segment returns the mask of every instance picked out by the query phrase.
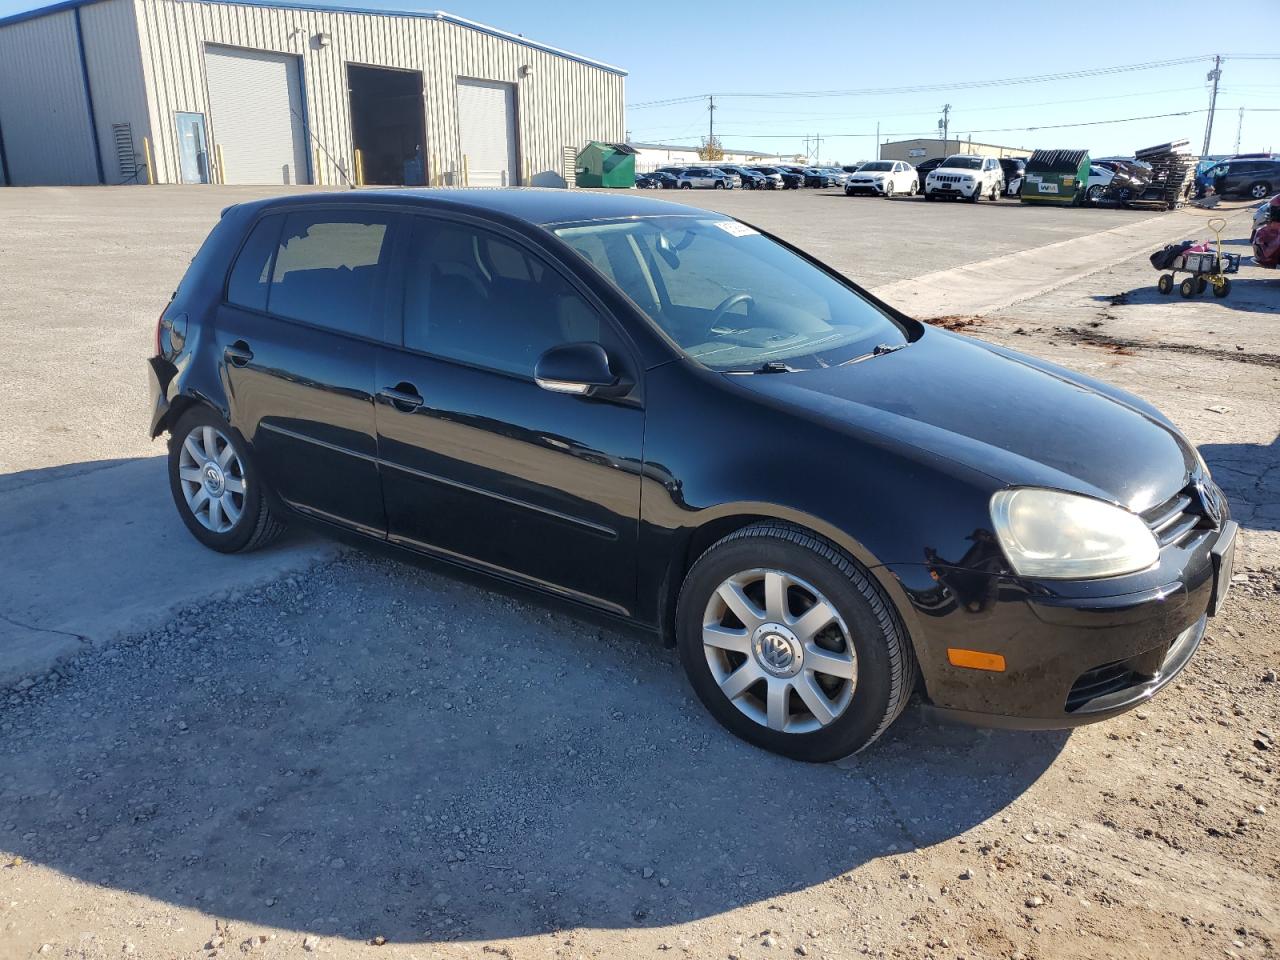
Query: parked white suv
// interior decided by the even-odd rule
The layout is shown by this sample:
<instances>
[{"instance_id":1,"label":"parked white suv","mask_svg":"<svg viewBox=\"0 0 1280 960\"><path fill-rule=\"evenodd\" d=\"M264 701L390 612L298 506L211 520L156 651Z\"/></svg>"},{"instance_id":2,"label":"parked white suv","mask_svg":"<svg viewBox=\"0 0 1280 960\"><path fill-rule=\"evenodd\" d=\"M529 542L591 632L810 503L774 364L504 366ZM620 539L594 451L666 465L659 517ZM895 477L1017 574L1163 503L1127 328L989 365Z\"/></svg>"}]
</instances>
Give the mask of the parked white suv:
<instances>
[{"instance_id":1,"label":"parked white suv","mask_svg":"<svg viewBox=\"0 0 1280 960\"><path fill-rule=\"evenodd\" d=\"M999 199L1004 190L1004 174L997 159L979 155L954 155L947 158L942 164L927 175L924 191L925 200L933 200L940 197L962 197L971 202L976 202L984 196L994 201Z\"/></svg>"}]
</instances>

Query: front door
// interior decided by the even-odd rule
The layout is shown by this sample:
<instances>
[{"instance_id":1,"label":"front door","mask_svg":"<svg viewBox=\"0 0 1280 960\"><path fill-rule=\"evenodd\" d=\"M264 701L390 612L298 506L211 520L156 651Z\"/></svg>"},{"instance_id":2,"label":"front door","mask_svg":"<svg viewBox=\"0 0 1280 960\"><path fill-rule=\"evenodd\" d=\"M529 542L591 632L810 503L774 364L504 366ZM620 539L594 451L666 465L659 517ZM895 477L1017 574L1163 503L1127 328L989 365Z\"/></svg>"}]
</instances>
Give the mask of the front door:
<instances>
[{"instance_id":1,"label":"front door","mask_svg":"<svg viewBox=\"0 0 1280 960\"><path fill-rule=\"evenodd\" d=\"M200 113L192 113L178 112L176 117L179 151L179 162L181 182L185 184L195 184L211 182L204 115Z\"/></svg>"},{"instance_id":2,"label":"front door","mask_svg":"<svg viewBox=\"0 0 1280 960\"><path fill-rule=\"evenodd\" d=\"M415 216L407 247L403 289L403 346L380 351L376 424L390 539L626 614L633 609L644 413L637 396L600 400L547 392L532 380L535 361L548 347L565 342L599 341L617 362L637 374L621 337L591 301L546 260L514 238L462 222Z\"/></svg>"},{"instance_id":3,"label":"front door","mask_svg":"<svg viewBox=\"0 0 1280 960\"><path fill-rule=\"evenodd\" d=\"M252 230L234 266L215 325L234 426L250 441L255 459L273 490L291 506L305 513L381 537L386 529L377 460L373 397L379 340L383 331L385 285L395 219L379 212L310 208L300 212L267 216Z\"/></svg>"}]
</instances>

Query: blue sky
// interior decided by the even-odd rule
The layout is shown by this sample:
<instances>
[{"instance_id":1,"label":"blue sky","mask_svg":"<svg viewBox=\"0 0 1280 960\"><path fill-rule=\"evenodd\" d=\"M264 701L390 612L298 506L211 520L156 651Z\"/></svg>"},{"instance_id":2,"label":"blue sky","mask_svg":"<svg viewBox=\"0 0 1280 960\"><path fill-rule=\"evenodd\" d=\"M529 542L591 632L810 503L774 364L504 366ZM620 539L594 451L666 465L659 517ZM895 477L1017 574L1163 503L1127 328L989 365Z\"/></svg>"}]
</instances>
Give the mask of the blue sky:
<instances>
[{"instance_id":1,"label":"blue sky","mask_svg":"<svg viewBox=\"0 0 1280 960\"><path fill-rule=\"evenodd\" d=\"M684 0L618 3L541 3L530 0L479 0L442 6L450 12L627 68L627 125L634 140L696 143L708 130L706 101L641 108L630 105L717 92L716 129L725 145L788 153L803 150L805 134L822 135L821 158L848 163L873 156L877 121L884 140L931 134L944 103L951 103L951 134L1011 146L1084 147L1099 157L1187 136L1198 151L1204 135L1210 63L1194 62L1102 76L910 93L758 98L729 94L878 89L1029 77L1208 55L1269 56L1275 59L1230 59L1224 64L1211 152L1234 152L1241 107L1245 108L1240 140L1241 151L1280 150L1280 1L1238 0L1224 7L1200 0L1165 0L1152 5L959 3L955 0L912 0L902 3L797 3L738 0L697 5L698 12L680 18ZM402 0L351 0L359 6L419 9ZM40 5L26 0L0 0L0 16ZM1096 122L1185 112L1191 115L1117 123ZM1030 131L1020 128L1084 122L1097 125ZM1151 20L1185 25L1182 29L1152 28Z\"/></svg>"}]
</instances>

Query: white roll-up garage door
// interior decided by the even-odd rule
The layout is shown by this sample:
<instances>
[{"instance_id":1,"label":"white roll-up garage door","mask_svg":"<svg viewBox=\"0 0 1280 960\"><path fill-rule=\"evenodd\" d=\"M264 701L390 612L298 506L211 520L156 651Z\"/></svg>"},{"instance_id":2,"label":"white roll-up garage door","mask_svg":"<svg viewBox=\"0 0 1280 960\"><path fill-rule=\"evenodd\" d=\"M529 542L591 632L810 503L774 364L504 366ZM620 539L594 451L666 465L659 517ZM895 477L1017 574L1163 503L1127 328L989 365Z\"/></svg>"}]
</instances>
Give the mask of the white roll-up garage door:
<instances>
[{"instance_id":1,"label":"white roll-up garage door","mask_svg":"<svg viewBox=\"0 0 1280 960\"><path fill-rule=\"evenodd\" d=\"M234 184L280 184L305 183L308 179L307 154L303 120L303 102L298 57L286 54L208 46L205 57L213 140L221 150L226 182Z\"/></svg>"},{"instance_id":2,"label":"white roll-up garage door","mask_svg":"<svg viewBox=\"0 0 1280 960\"><path fill-rule=\"evenodd\" d=\"M519 184L514 84L475 80L458 80L459 139L461 152L466 158L469 184L475 186L506 186Z\"/></svg>"}]
</instances>

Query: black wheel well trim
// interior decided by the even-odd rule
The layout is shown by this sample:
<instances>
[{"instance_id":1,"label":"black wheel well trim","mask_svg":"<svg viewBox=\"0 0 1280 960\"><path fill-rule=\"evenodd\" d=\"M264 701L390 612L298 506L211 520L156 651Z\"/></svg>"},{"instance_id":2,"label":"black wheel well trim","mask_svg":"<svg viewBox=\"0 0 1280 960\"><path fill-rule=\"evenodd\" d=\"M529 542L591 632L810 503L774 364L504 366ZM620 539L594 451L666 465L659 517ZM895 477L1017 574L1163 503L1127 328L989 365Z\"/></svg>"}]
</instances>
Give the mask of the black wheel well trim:
<instances>
[{"instance_id":1,"label":"black wheel well trim","mask_svg":"<svg viewBox=\"0 0 1280 960\"><path fill-rule=\"evenodd\" d=\"M915 637L919 626L914 609L903 585L891 568L877 559L864 546L844 532L817 518L789 511L785 514L769 511L758 504L716 514L690 530L682 551L676 551L661 582L659 604L659 633L665 647L674 647L676 643L675 623L677 602L685 579L696 561L714 544L740 530L753 525L785 526L828 543L831 547L844 553L865 570L884 593L899 621L909 644L917 655Z\"/></svg>"},{"instance_id":2,"label":"black wheel well trim","mask_svg":"<svg viewBox=\"0 0 1280 960\"><path fill-rule=\"evenodd\" d=\"M203 405L208 407L230 423L229 410L201 392L189 390L178 394L169 403L169 407L157 423L152 436L152 440L167 431L171 432L178 420L194 407Z\"/></svg>"}]
</instances>

